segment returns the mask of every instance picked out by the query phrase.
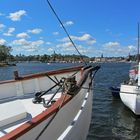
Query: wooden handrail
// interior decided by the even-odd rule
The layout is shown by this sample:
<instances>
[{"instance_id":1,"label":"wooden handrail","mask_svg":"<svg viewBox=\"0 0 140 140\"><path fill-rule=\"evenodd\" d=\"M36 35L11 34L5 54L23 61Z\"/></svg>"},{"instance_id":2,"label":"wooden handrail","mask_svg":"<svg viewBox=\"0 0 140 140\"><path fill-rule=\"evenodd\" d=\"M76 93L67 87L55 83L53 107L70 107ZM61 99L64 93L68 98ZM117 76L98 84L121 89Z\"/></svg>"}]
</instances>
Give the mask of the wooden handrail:
<instances>
[{"instance_id":1,"label":"wooden handrail","mask_svg":"<svg viewBox=\"0 0 140 140\"><path fill-rule=\"evenodd\" d=\"M80 69L84 66L76 66L78 67L74 67L62 69L49 71L40 73L32 74L24 76L20 76L20 78L16 80L17 79L10 80L0 81L0 84L10 83L19 81L28 80L36 78L45 77L43 76L50 75L50 76L53 75L60 74L70 72L74 72L75 71L82 70Z\"/></svg>"}]
</instances>

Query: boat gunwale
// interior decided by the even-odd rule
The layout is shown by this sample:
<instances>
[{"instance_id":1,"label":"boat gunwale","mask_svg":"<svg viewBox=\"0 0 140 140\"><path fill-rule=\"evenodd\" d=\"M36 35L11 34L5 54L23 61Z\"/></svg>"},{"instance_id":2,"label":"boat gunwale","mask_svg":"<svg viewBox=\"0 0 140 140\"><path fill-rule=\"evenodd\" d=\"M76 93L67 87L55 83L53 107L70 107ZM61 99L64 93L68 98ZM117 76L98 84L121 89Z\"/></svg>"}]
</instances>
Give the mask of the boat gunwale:
<instances>
[{"instance_id":1,"label":"boat gunwale","mask_svg":"<svg viewBox=\"0 0 140 140\"><path fill-rule=\"evenodd\" d=\"M0 140L14 140L23 135L33 128L38 125L46 119L48 118L56 112L62 102L63 101L62 107L63 106L72 99L72 96L68 95L66 95L65 99L64 98L65 95L62 95L53 105L38 115L34 117L33 117L31 121L26 122L20 126L10 132L5 135L1 137L0 136ZM62 100L64 99L64 101Z\"/></svg>"},{"instance_id":2,"label":"boat gunwale","mask_svg":"<svg viewBox=\"0 0 140 140\"><path fill-rule=\"evenodd\" d=\"M71 99L75 97L76 96L72 96L67 94L67 95L63 95L50 107L38 115L33 118L32 119L32 120L25 123L13 130L5 135L1 137L0 136L0 140L14 140L23 135L33 128L38 125L46 119L50 117L52 115L57 111L59 107L63 100L63 102L62 106L63 106L68 103ZM79 89L75 91L78 92L79 92L87 78L87 76L93 69L93 67L92 67L90 68L89 68L85 70L82 69L80 70L85 72L82 72L81 77L77 84ZM65 96L65 98L63 97Z\"/></svg>"},{"instance_id":3,"label":"boat gunwale","mask_svg":"<svg viewBox=\"0 0 140 140\"><path fill-rule=\"evenodd\" d=\"M83 65L75 67L71 67L62 69L54 70L43 72L38 73L34 74L25 75L21 77L18 78L20 79L16 79L8 80L0 81L0 86L2 84L11 83L19 81L29 80L32 79L39 78L49 75L49 76L59 74L70 72L72 72L80 70L82 67L83 69Z\"/></svg>"}]
</instances>

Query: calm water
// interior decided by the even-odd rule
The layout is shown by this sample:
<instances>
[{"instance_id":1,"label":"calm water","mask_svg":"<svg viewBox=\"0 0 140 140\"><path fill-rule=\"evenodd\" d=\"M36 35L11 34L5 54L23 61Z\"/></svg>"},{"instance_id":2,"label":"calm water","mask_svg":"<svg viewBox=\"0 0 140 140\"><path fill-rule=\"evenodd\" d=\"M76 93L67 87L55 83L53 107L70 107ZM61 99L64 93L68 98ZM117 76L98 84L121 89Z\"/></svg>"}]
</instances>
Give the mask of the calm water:
<instances>
[{"instance_id":1,"label":"calm water","mask_svg":"<svg viewBox=\"0 0 140 140\"><path fill-rule=\"evenodd\" d=\"M87 140L140 140L140 117L135 116L132 112L123 105L121 101L117 99L113 99L111 94L109 90L107 89L112 85L119 85L122 81L126 80L128 76L128 72L130 65L129 63L105 63L100 65L102 66L100 70L97 74L95 80L95 87L93 103L93 108L92 119L90 127L89 134L87 138ZM49 64L51 65L40 63L20 63L15 67L10 67L0 68L0 80L10 79L13 78L13 72L14 70L18 70L21 75L29 74L42 71L59 68L66 67L70 65L77 65L75 64Z\"/></svg>"},{"instance_id":2,"label":"calm water","mask_svg":"<svg viewBox=\"0 0 140 140\"><path fill-rule=\"evenodd\" d=\"M130 67L130 64L126 63L105 63L107 64L102 64L102 69L97 73L95 81L95 89L93 103L93 109L92 120L88 137L87 139L90 140L140 140L140 117L136 117L129 109L124 106L122 102L118 99L113 99L112 95L108 89L109 86L114 85L119 85L122 81L127 80L128 75L128 71Z\"/></svg>"}]
</instances>

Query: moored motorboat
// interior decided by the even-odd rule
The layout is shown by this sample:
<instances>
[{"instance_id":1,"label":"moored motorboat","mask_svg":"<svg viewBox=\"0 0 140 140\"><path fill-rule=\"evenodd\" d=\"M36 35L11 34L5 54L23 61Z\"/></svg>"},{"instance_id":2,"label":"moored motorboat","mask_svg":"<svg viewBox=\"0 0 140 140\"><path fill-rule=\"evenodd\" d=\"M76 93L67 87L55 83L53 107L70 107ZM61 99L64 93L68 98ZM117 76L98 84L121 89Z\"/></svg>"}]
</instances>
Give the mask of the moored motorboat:
<instances>
[{"instance_id":1,"label":"moored motorboat","mask_svg":"<svg viewBox=\"0 0 140 140\"><path fill-rule=\"evenodd\" d=\"M121 84L120 92L120 96L123 103L130 109L135 113L133 114L140 115L140 88L139 90L140 82L140 70L136 70L134 71L138 71L138 75L137 72L135 76L133 74L133 77L130 77L129 81L125 82ZM137 69L140 69L140 65L139 63L139 68Z\"/></svg>"},{"instance_id":2,"label":"moored motorboat","mask_svg":"<svg viewBox=\"0 0 140 140\"><path fill-rule=\"evenodd\" d=\"M132 66L129 72L129 79L128 81L121 84L120 91L120 97L122 101L128 108L134 112L134 114L139 115L140 115L140 69L139 54L139 23L138 26L138 51L136 64Z\"/></svg>"},{"instance_id":3,"label":"moored motorboat","mask_svg":"<svg viewBox=\"0 0 140 140\"><path fill-rule=\"evenodd\" d=\"M15 73L15 80L4 81L0 82L0 106L1 110L0 119L0 139L3 140L17 139L22 140L46 140L57 139L61 140L63 139L70 140L74 139L79 140L86 139L86 135L87 136L91 118L92 106L92 96L93 92L92 83L92 79L94 78L94 74L99 68L99 66L94 67L90 66L86 67L79 66L79 67L68 68L66 69L47 72L30 75L22 77Z\"/></svg>"}]
</instances>

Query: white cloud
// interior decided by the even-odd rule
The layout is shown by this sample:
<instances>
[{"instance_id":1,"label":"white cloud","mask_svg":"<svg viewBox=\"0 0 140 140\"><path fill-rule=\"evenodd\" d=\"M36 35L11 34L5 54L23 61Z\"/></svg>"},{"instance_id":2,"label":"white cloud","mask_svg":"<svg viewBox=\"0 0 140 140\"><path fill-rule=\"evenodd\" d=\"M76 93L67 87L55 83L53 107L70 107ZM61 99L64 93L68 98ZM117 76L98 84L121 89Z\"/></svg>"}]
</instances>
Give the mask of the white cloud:
<instances>
[{"instance_id":1,"label":"white cloud","mask_svg":"<svg viewBox=\"0 0 140 140\"><path fill-rule=\"evenodd\" d=\"M96 39L94 39L90 34L86 34L86 33L80 36L70 36L73 41L74 39L75 43L75 44L79 51L80 52L83 54L88 55L92 53L93 51L93 45L92 47L87 45L92 45L96 43ZM57 50L64 54L66 53L69 54L69 53L72 54L77 54L77 52L70 41L68 37L66 37L58 41L63 42L57 45L56 44L56 48L59 49ZM80 46L79 44L80 41Z\"/></svg>"},{"instance_id":2,"label":"white cloud","mask_svg":"<svg viewBox=\"0 0 140 140\"><path fill-rule=\"evenodd\" d=\"M3 33L3 35L8 36L12 36L12 34L15 30L15 28L11 27L11 29L10 27L6 33Z\"/></svg>"},{"instance_id":3,"label":"white cloud","mask_svg":"<svg viewBox=\"0 0 140 140\"><path fill-rule=\"evenodd\" d=\"M77 37L79 36L70 36L72 40L81 41L85 41L87 44L92 45L95 43L96 43L96 39L95 39L89 34L82 34L84 35ZM69 39L67 36L66 38L64 38L60 41L65 42L69 41Z\"/></svg>"},{"instance_id":4,"label":"white cloud","mask_svg":"<svg viewBox=\"0 0 140 140\"><path fill-rule=\"evenodd\" d=\"M26 41L28 40L22 39L18 39L20 40L15 40L11 43L14 45L19 45L23 46L30 45L30 42Z\"/></svg>"},{"instance_id":5,"label":"white cloud","mask_svg":"<svg viewBox=\"0 0 140 140\"><path fill-rule=\"evenodd\" d=\"M110 48L114 48L115 46L115 48L120 46L120 43L118 42L110 42L103 44L103 47Z\"/></svg>"},{"instance_id":6,"label":"white cloud","mask_svg":"<svg viewBox=\"0 0 140 140\"><path fill-rule=\"evenodd\" d=\"M43 40L32 41L28 41L25 39L18 39L20 40L15 40L11 43L15 45L20 45L24 46L28 45L29 46L39 46L45 43L44 42Z\"/></svg>"},{"instance_id":7,"label":"white cloud","mask_svg":"<svg viewBox=\"0 0 140 140\"><path fill-rule=\"evenodd\" d=\"M54 32L51 34L55 35L59 35L59 32Z\"/></svg>"},{"instance_id":8,"label":"white cloud","mask_svg":"<svg viewBox=\"0 0 140 140\"><path fill-rule=\"evenodd\" d=\"M55 50L52 48L48 48L47 52L48 51L49 52L53 52Z\"/></svg>"},{"instance_id":9,"label":"white cloud","mask_svg":"<svg viewBox=\"0 0 140 140\"><path fill-rule=\"evenodd\" d=\"M126 50L124 51L128 51L127 55L129 53L133 55L137 54L137 47L133 45L128 45L127 47L126 45Z\"/></svg>"},{"instance_id":10,"label":"white cloud","mask_svg":"<svg viewBox=\"0 0 140 140\"><path fill-rule=\"evenodd\" d=\"M65 48L72 47L73 46L71 42L67 42L60 44L56 45L57 48L61 47Z\"/></svg>"},{"instance_id":11,"label":"white cloud","mask_svg":"<svg viewBox=\"0 0 140 140\"><path fill-rule=\"evenodd\" d=\"M6 26L4 24L0 24L0 31L2 31Z\"/></svg>"},{"instance_id":12,"label":"white cloud","mask_svg":"<svg viewBox=\"0 0 140 140\"><path fill-rule=\"evenodd\" d=\"M85 41L89 44L91 45L97 42L96 41L90 34L85 34L77 39L79 39L79 41Z\"/></svg>"},{"instance_id":13,"label":"white cloud","mask_svg":"<svg viewBox=\"0 0 140 140\"><path fill-rule=\"evenodd\" d=\"M0 39L0 45L2 45L6 44L6 40L2 39Z\"/></svg>"},{"instance_id":14,"label":"white cloud","mask_svg":"<svg viewBox=\"0 0 140 140\"><path fill-rule=\"evenodd\" d=\"M24 33L20 33L15 36L18 38L29 38L30 37L27 33L23 32Z\"/></svg>"},{"instance_id":15,"label":"white cloud","mask_svg":"<svg viewBox=\"0 0 140 140\"><path fill-rule=\"evenodd\" d=\"M103 45L102 52L107 56L126 56L130 53L131 54L135 54L136 50L136 47L133 45L129 45L125 46L121 44L118 42L114 42L116 41L112 42L108 42L103 44L102 47Z\"/></svg>"},{"instance_id":16,"label":"white cloud","mask_svg":"<svg viewBox=\"0 0 140 140\"><path fill-rule=\"evenodd\" d=\"M28 33L37 34L38 34L43 31L41 30L43 29L38 28L34 28L36 29L28 30Z\"/></svg>"},{"instance_id":17,"label":"white cloud","mask_svg":"<svg viewBox=\"0 0 140 140\"><path fill-rule=\"evenodd\" d=\"M136 46L132 45L129 45L128 48L130 50L136 50L137 49Z\"/></svg>"},{"instance_id":18,"label":"white cloud","mask_svg":"<svg viewBox=\"0 0 140 140\"><path fill-rule=\"evenodd\" d=\"M75 53L75 51L74 46L73 48L71 42L67 42L65 43L64 43L56 45L56 48L53 50L57 50L55 51L59 52L63 54L68 54Z\"/></svg>"},{"instance_id":19,"label":"white cloud","mask_svg":"<svg viewBox=\"0 0 140 140\"><path fill-rule=\"evenodd\" d=\"M93 52L92 49L93 48L87 47L86 48L81 45L78 45L77 47L79 51L81 54L85 54L85 55L89 54Z\"/></svg>"},{"instance_id":20,"label":"white cloud","mask_svg":"<svg viewBox=\"0 0 140 140\"><path fill-rule=\"evenodd\" d=\"M70 26L74 24L74 22L72 21L66 21L66 22L62 24L65 26Z\"/></svg>"},{"instance_id":21,"label":"white cloud","mask_svg":"<svg viewBox=\"0 0 140 140\"><path fill-rule=\"evenodd\" d=\"M27 52L31 52L38 51L40 48L43 43L44 45L44 41L43 40L29 41L25 40L27 39L21 38L23 39L15 40L12 42L12 45L19 46L21 51L22 50L23 50Z\"/></svg>"},{"instance_id":22,"label":"white cloud","mask_svg":"<svg viewBox=\"0 0 140 140\"><path fill-rule=\"evenodd\" d=\"M50 45L52 43L50 42L46 42L47 45Z\"/></svg>"},{"instance_id":23,"label":"white cloud","mask_svg":"<svg viewBox=\"0 0 140 140\"><path fill-rule=\"evenodd\" d=\"M0 28L4 28L6 26L4 24L0 24Z\"/></svg>"},{"instance_id":24,"label":"white cloud","mask_svg":"<svg viewBox=\"0 0 140 140\"><path fill-rule=\"evenodd\" d=\"M36 40L38 41L29 42L31 43L27 46L23 46L24 49L26 49L26 51L31 52L37 51L41 48L39 48L43 43L44 45L44 41L42 40Z\"/></svg>"},{"instance_id":25,"label":"white cloud","mask_svg":"<svg viewBox=\"0 0 140 140\"><path fill-rule=\"evenodd\" d=\"M31 46L37 46L37 47L45 43L44 42L43 40L39 40L31 42Z\"/></svg>"},{"instance_id":26,"label":"white cloud","mask_svg":"<svg viewBox=\"0 0 140 140\"><path fill-rule=\"evenodd\" d=\"M71 42L66 42L56 45L55 49L53 50L57 50L56 51L61 53L64 54L77 54L77 52L73 46ZM80 53L87 55L92 52L92 48L90 47L86 47L86 48L82 45L80 45L76 44L77 48L78 49Z\"/></svg>"},{"instance_id":27,"label":"white cloud","mask_svg":"<svg viewBox=\"0 0 140 140\"><path fill-rule=\"evenodd\" d=\"M13 21L20 21L22 16L25 16L26 15L26 11L24 10L20 10L13 13L10 13L8 17L10 19Z\"/></svg>"}]
</instances>

